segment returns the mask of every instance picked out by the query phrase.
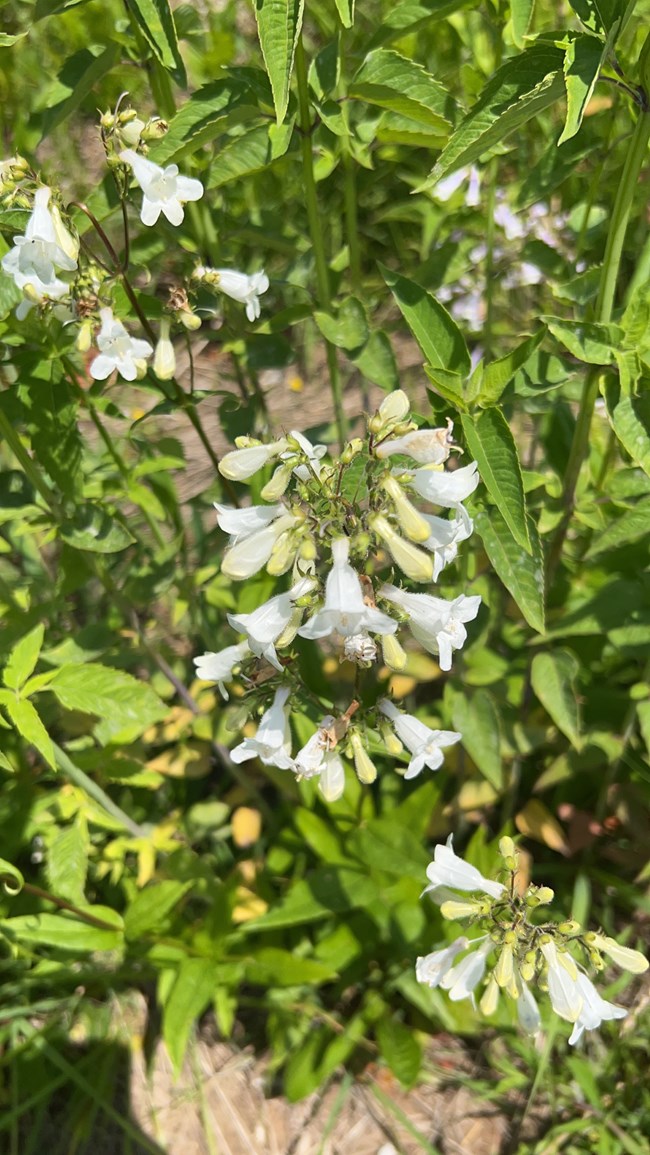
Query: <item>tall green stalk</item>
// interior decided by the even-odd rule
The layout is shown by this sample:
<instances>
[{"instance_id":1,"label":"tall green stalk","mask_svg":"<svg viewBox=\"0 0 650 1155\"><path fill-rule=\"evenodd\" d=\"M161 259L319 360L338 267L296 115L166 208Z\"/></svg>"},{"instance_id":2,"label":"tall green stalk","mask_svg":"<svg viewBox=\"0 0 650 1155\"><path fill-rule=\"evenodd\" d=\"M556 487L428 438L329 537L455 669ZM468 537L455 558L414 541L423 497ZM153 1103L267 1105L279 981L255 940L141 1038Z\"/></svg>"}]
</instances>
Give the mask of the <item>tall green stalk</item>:
<instances>
[{"instance_id":1,"label":"tall green stalk","mask_svg":"<svg viewBox=\"0 0 650 1155\"><path fill-rule=\"evenodd\" d=\"M325 311L330 311L331 301L328 267L317 197L311 137L312 131L306 62L302 37L298 37L296 48L295 71L297 81L303 176L306 206L314 257L319 303ZM327 361L336 423L340 444L344 443L347 432L347 423L343 409L341 384L335 346L326 340Z\"/></svg>"}]
</instances>

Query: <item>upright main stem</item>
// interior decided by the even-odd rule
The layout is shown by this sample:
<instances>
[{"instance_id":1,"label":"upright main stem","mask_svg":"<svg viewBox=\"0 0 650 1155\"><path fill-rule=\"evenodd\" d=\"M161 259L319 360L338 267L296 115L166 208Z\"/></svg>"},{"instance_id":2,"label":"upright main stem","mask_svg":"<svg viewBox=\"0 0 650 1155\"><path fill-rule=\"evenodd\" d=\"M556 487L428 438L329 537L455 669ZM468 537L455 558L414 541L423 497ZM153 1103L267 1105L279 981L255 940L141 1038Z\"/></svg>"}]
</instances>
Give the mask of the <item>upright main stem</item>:
<instances>
[{"instance_id":1,"label":"upright main stem","mask_svg":"<svg viewBox=\"0 0 650 1155\"><path fill-rule=\"evenodd\" d=\"M638 120L631 138L615 199L607 239L594 318L597 323L606 324L611 321L623 246L637 182L646 154L650 137L650 110L644 107L640 110ZM578 479L588 451L591 424L598 393L599 368L595 367L588 372L584 384L564 481L563 500L564 514L551 548L548 563L549 585L555 571L572 516Z\"/></svg>"},{"instance_id":2,"label":"upright main stem","mask_svg":"<svg viewBox=\"0 0 650 1155\"><path fill-rule=\"evenodd\" d=\"M331 302L328 267L317 199L311 138L312 131L306 62L301 35L296 45L295 68L297 80L303 175L308 222L312 243L317 281L319 303L324 310L329 311ZM339 440L343 446L347 431L347 425L343 409L341 384L335 347L326 341L326 351L332 397Z\"/></svg>"}]
</instances>

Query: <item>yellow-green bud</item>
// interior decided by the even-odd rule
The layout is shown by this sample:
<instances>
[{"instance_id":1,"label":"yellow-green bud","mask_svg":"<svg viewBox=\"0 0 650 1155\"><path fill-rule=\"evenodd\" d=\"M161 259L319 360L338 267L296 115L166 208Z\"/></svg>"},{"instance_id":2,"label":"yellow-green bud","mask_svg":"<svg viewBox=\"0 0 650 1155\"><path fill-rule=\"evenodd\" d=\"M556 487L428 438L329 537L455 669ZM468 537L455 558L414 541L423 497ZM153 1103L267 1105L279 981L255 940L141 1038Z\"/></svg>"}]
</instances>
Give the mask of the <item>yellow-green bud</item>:
<instances>
[{"instance_id":1,"label":"yellow-green bud","mask_svg":"<svg viewBox=\"0 0 650 1155\"><path fill-rule=\"evenodd\" d=\"M285 492L290 481L295 463L295 459L284 463L277 467L271 479L262 489L260 494L263 500L271 502L277 501Z\"/></svg>"},{"instance_id":2,"label":"yellow-green bud","mask_svg":"<svg viewBox=\"0 0 650 1155\"><path fill-rule=\"evenodd\" d=\"M354 732L350 737L350 742L352 747L355 769L360 782L367 784L374 782L377 776L377 769L374 763L369 756L358 733Z\"/></svg>"},{"instance_id":3,"label":"yellow-green bud","mask_svg":"<svg viewBox=\"0 0 650 1155\"><path fill-rule=\"evenodd\" d=\"M364 449L364 440L357 437L347 443L340 457L340 462L344 464L348 464Z\"/></svg>"},{"instance_id":4,"label":"yellow-green bud","mask_svg":"<svg viewBox=\"0 0 650 1155\"><path fill-rule=\"evenodd\" d=\"M563 934L569 935L577 933L580 929L580 924L575 920L567 920L558 925L559 932Z\"/></svg>"},{"instance_id":5,"label":"yellow-green bud","mask_svg":"<svg viewBox=\"0 0 650 1155\"><path fill-rule=\"evenodd\" d=\"M634 974L644 973L648 968L648 961L641 952L621 945L609 936L593 935L598 950L608 955L617 966Z\"/></svg>"},{"instance_id":6,"label":"yellow-green bud","mask_svg":"<svg viewBox=\"0 0 650 1155\"><path fill-rule=\"evenodd\" d=\"M526 982L531 982L535 975L535 964L529 961L524 961L520 966L520 972L522 979Z\"/></svg>"},{"instance_id":7,"label":"yellow-green bud","mask_svg":"<svg viewBox=\"0 0 650 1155\"><path fill-rule=\"evenodd\" d=\"M440 909L443 918L454 920L469 917L477 914L480 910L480 902L449 900L441 904Z\"/></svg>"},{"instance_id":8,"label":"yellow-green bud","mask_svg":"<svg viewBox=\"0 0 650 1155\"><path fill-rule=\"evenodd\" d=\"M500 954L494 970L494 977L499 986L503 988L507 987L510 983L512 978L514 961L513 956L513 949L511 943L505 943Z\"/></svg>"},{"instance_id":9,"label":"yellow-green bud","mask_svg":"<svg viewBox=\"0 0 650 1155\"><path fill-rule=\"evenodd\" d=\"M407 663L407 655L395 635L383 635L381 638L382 651L385 664L390 668L397 671L403 670Z\"/></svg>"},{"instance_id":10,"label":"yellow-green bud","mask_svg":"<svg viewBox=\"0 0 650 1155\"><path fill-rule=\"evenodd\" d=\"M301 559L307 561L314 561L317 557L317 549L313 537L306 536L301 539L298 552Z\"/></svg>"},{"instance_id":11,"label":"yellow-green bud","mask_svg":"<svg viewBox=\"0 0 650 1155\"><path fill-rule=\"evenodd\" d=\"M202 322L200 317L195 313L190 310L184 309L185 310L180 310L175 314L176 320L182 324L187 331L197 331L201 326Z\"/></svg>"},{"instance_id":12,"label":"yellow-green bud","mask_svg":"<svg viewBox=\"0 0 650 1155\"><path fill-rule=\"evenodd\" d=\"M91 318L87 318L82 321L79 329L75 343L78 351L85 354L90 348L92 343L93 325Z\"/></svg>"},{"instance_id":13,"label":"yellow-green bud","mask_svg":"<svg viewBox=\"0 0 650 1155\"><path fill-rule=\"evenodd\" d=\"M146 142L155 141L161 139L168 131L169 127L168 123L160 118L151 118L144 127L141 136L142 140Z\"/></svg>"},{"instance_id":14,"label":"yellow-green bud","mask_svg":"<svg viewBox=\"0 0 650 1155\"><path fill-rule=\"evenodd\" d=\"M388 423L403 420L409 412L410 408L409 398L403 390L399 389L393 391L386 396L380 405L378 411L378 415L381 419L384 425Z\"/></svg>"},{"instance_id":15,"label":"yellow-green bud","mask_svg":"<svg viewBox=\"0 0 650 1155\"><path fill-rule=\"evenodd\" d=\"M499 851L503 858L514 858L516 854L516 847L512 838L508 836L503 836L499 842Z\"/></svg>"},{"instance_id":16,"label":"yellow-green bud","mask_svg":"<svg viewBox=\"0 0 650 1155\"><path fill-rule=\"evenodd\" d=\"M266 566L267 572L273 576L278 576L286 572L290 567L295 557L297 550L294 534L290 531L286 531L278 537L275 543L269 560Z\"/></svg>"},{"instance_id":17,"label":"yellow-green bud","mask_svg":"<svg viewBox=\"0 0 650 1155\"><path fill-rule=\"evenodd\" d=\"M415 582L424 583L432 581L433 575L433 562L431 556L425 553L410 542L400 537L385 517L381 515L374 515L370 520L370 526L385 544L397 566L409 577Z\"/></svg>"},{"instance_id":18,"label":"yellow-green bud","mask_svg":"<svg viewBox=\"0 0 650 1155\"><path fill-rule=\"evenodd\" d=\"M389 727L388 723L382 722L379 727L383 742L385 747L386 753L393 757L399 756L403 750L403 745L392 729ZM404 767L404 773L406 768Z\"/></svg>"},{"instance_id":19,"label":"yellow-green bud","mask_svg":"<svg viewBox=\"0 0 650 1155\"><path fill-rule=\"evenodd\" d=\"M100 127L106 131L110 131L115 125L115 120L114 116L112 112L109 111L102 114L100 118Z\"/></svg>"},{"instance_id":20,"label":"yellow-green bud","mask_svg":"<svg viewBox=\"0 0 650 1155\"><path fill-rule=\"evenodd\" d=\"M395 507L397 517L401 528L409 539L416 542L425 542L431 535L430 525L411 502L395 478L389 475L381 480L381 486L391 499Z\"/></svg>"},{"instance_id":21,"label":"yellow-green bud","mask_svg":"<svg viewBox=\"0 0 650 1155\"><path fill-rule=\"evenodd\" d=\"M493 973L489 979L479 1005L482 1014L489 1016L495 1013L498 1004L499 994L499 986Z\"/></svg>"}]
</instances>

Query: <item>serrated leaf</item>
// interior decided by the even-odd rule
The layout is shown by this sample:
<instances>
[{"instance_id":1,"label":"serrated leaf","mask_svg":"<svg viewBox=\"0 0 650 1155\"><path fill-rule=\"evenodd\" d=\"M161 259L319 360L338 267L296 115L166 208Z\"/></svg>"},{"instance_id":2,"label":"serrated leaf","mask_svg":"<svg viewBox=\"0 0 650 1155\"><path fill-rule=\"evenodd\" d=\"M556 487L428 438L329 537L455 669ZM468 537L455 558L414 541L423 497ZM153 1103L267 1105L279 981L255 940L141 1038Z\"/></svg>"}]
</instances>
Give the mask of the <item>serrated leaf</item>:
<instances>
[{"instance_id":1,"label":"serrated leaf","mask_svg":"<svg viewBox=\"0 0 650 1155\"><path fill-rule=\"evenodd\" d=\"M572 138L580 128L586 107L593 93L604 57L608 50L608 45L592 36L582 34L571 41L566 51L564 63L564 75L567 98L567 108L564 129L558 141L558 146Z\"/></svg>"},{"instance_id":2,"label":"serrated leaf","mask_svg":"<svg viewBox=\"0 0 650 1155\"><path fill-rule=\"evenodd\" d=\"M429 859L427 852L415 843L410 830L388 819L374 819L365 826L360 827L351 834L346 842L346 850L354 854L369 867L406 877L420 879L426 870Z\"/></svg>"},{"instance_id":3,"label":"serrated leaf","mask_svg":"<svg viewBox=\"0 0 650 1155\"><path fill-rule=\"evenodd\" d=\"M160 720L166 715L168 709L149 685L136 679L124 671L92 663L81 665L61 666L47 688L53 693L65 708L96 716L101 721L95 727L95 735L103 744L118 738L124 742L132 741L151 725Z\"/></svg>"},{"instance_id":4,"label":"serrated leaf","mask_svg":"<svg viewBox=\"0 0 650 1155\"><path fill-rule=\"evenodd\" d=\"M0 697L0 702L6 711L13 725L25 740L36 748L50 767L56 769L54 752L51 740L39 716L32 703L27 699L17 699L6 690Z\"/></svg>"},{"instance_id":5,"label":"serrated leaf","mask_svg":"<svg viewBox=\"0 0 650 1155\"><path fill-rule=\"evenodd\" d=\"M418 63L391 50L378 49L368 55L351 82L349 88L349 96L354 99L361 99L420 122L441 133L449 129L454 116L455 104L449 92Z\"/></svg>"},{"instance_id":6,"label":"serrated leaf","mask_svg":"<svg viewBox=\"0 0 650 1155\"><path fill-rule=\"evenodd\" d=\"M412 1029L392 1017L380 1019L376 1027L376 1035L382 1057L401 1084L408 1089L416 1083L422 1062L422 1049Z\"/></svg>"},{"instance_id":7,"label":"serrated leaf","mask_svg":"<svg viewBox=\"0 0 650 1155\"><path fill-rule=\"evenodd\" d=\"M278 125L282 124L286 115L289 97L291 77L297 40L301 32L304 7L304 0L255 0L255 12L261 49L271 84Z\"/></svg>"},{"instance_id":8,"label":"serrated leaf","mask_svg":"<svg viewBox=\"0 0 650 1155\"><path fill-rule=\"evenodd\" d=\"M609 412L610 420L615 433L620 442L636 463L650 476L650 394L646 393L638 397L623 397Z\"/></svg>"},{"instance_id":9,"label":"serrated leaf","mask_svg":"<svg viewBox=\"0 0 650 1155\"><path fill-rule=\"evenodd\" d=\"M514 539L504 520L496 509L479 511L475 519L475 529L481 538L488 557L498 576L516 603L529 625L539 633L544 633L545 623L544 557L538 533L532 517L527 520L533 554L529 554Z\"/></svg>"},{"instance_id":10,"label":"serrated leaf","mask_svg":"<svg viewBox=\"0 0 650 1155\"><path fill-rule=\"evenodd\" d=\"M253 98L246 84L233 76L204 85L188 100L171 120L168 132L150 151L150 157L155 163L165 164L191 154L210 142L225 129L229 117L238 110L253 103Z\"/></svg>"},{"instance_id":11,"label":"serrated leaf","mask_svg":"<svg viewBox=\"0 0 650 1155\"><path fill-rule=\"evenodd\" d=\"M121 46L117 43L111 43L101 52L86 49L66 61L64 72L69 72L72 61L78 62L74 86L69 96L53 107L46 109L43 115L43 123L42 140L46 138L51 132L74 113L107 73L114 67L121 53Z\"/></svg>"},{"instance_id":12,"label":"serrated leaf","mask_svg":"<svg viewBox=\"0 0 650 1155\"><path fill-rule=\"evenodd\" d=\"M425 358L432 367L465 375L470 371L471 359L462 333L446 309L423 287L380 264L380 270Z\"/></svg>"},{"instance_id":13,"label":"serrated leaf","mask_svg":"<svg viewBox=\"0 0 650 1155\"><path fill-rule=\"evenodd\" d=\"M56 895L78 906L86 903L84 892L88 860L88 844L80 823L79 821L60 829L47 849L46 870L50 890Z\"/></svg>"},{"instance_id":14,"label":"serrated leaf","mask_svg":"<svg viewBox=\"0 0 650 1155\"><path fill-rule=\"evenodd\" d=\"M3 675L4 683L10 689L19 690L29 678L35 668L42 646L44 634L44 625L39 624L16 644L11 652Z\"/></svg>"},{"instance_id":15,"label":"serrated leaf","mask_svg":"<svg viewBox=\"0 0 650 1155\"><path fill-rule=\"evenodd\" d=\"M605 33L613 29L619 21L626 7L625 0L570 0L571 6L585 26L596 33Z\"/></svg>"},{"instance_id":16,"label":"serrated leaf","mask_svg":"<svg viewBox=\"0 0 650 1155\"><path fill-rule=\"evenodd\" d=\"M15 936L19 941L35 945L55 948L60 951L74 955L79 952L110 951L119 949L123 940L121 932L117 929L101 928L63 914L33 913L3 920L3 931L11 937ZM95 909L90 907L89 914Z\"/></svg>"},{"instance_id":17,"label":"serrated leaf","mask_svg":"<svg viewBox=\"0 0 650 1155\"><path fill-rule=\"evenodd\" d=\"M153 932L159 932L165 925L169 915L191 886L191 881L164 880L160 882L151 883L138 893L128 907L124 917L124 928L127 939L134 940Z\"/></svg>"},{"instance_id":18,"label":"serrated leaf","mask_svg":"<svg viewBox=\"0 0 650 1155\"><path fill-rule=\"evenodd\" d=\"M329 965L314 959L297 957L289 951L274 947L266 947L255 951L254 957L246 965L246 977L250 982L267 987L273 986L286 987L297 985L317 985L335 978L337 972Z\"/></svg>"},{"instance_id":19,"label":"serrated leaf","mask_svg":"<svg viewBox=\"0 0 650 1155\"><path fill-rule=\"evenodd\" d=\"M497 403L506 387L513 378L518 370L528 361L543 339L545 330L542 328L502 358L491 362L484 367L479 391L477 397L478 404L486 408Z\"/></svg>"},{"instance_id":20,"label":"serrated leaf","mask_svg":"<svg viewBox=\"0 0 650 1155\"><path fill-rule=\"evenodd\" d=\"M184 960L179 969L169 995L163 1008L163 1037L170 1055L175 1072L179 1073L193 1024L211 1003L218 981L215 966L209 959L192 958Z\"/></svg>"},{"instance_id":21,"label":"serrated leaf","mask_svg":"<svg viewBox=\"0 0 650 1155\"><path fill-rule=\"evenodd\" d=\"M367 873L337 867L317 869L309 873L306 878L293 883L285 898L262 916L244 924L241 929L247 933L276 929L324 919L330 915L365 906L377 900L379 893L375 884Z\"/></svg>"},{"instance_id":22,"label":"serrated leaf","mask_svg":"<svg viewBox=\"0 0 650 1155\"><path fill-rule=\"evenodd\" d=\"M622 332L618 326L601 324L590 322L573 322L553 317L545 316L543 320L554 337L574 356L589 364L604 365L615 363L615 351L622 339Z\"/></svg>"},{"instance_id":23,"label":"serrated leaf","mask_svg":"<svg viewBox=\"0 0 650 1155\"><path fill-rule=\"evenodd\" d=\"M352 354L358 354L368 339L368 328L365 310L362 304L357 298L350 296L344 300L338 308L335 316L324 312L316 311L314 315L314 319L321 333L332 344Z\"/></svg>"},{"instance_id":24,"label":"serrated leaf","mask_svg":"<svg viewBox=\"0 0 650 1155\"><path fill-rule=\"evenodd\" d=\"M121 522L112 517L101 506L88 503L76 507L73 516L63 521L60 527L60 538L69 545L80 550L104 554L120 552L133 543L135 539Z\"/></svg>"},{"instance_id":25,"label":"serrated leaf","mask_svg":"<svg viewBox=\"0 0 650 1155\"><path fill-rule=\"evenodd\" d=\"M500 746L500 725L499 714L492 698L485 689L480 689L467 698L462 694L454 694L452 710L453 725L462 735L462 744L480 771L490 784L498 791L502 790L504 785Z\"/></svg>"},{"instance_id":26,"label":"serrated leaf","mask_svg":"<svg viewBox=\"0 0 650 1155\"><path fill-rule=\"evenodd\" d=\"M565 92L562 73L563 55L561 50L547 44L537 44L520 55L506 62L485 86L478 100L453 134L433 169L424 187L429 187L435 184L445 175L473 163L529 120L560 99Z\"/></svg>"},{"instance_id":27,"label":"serrated leaf","mask_svg":"<svg viewBox=\"0 0 650 1155\"><path fill-rule=\"evenodd\" d=\"M575 687L575 682L579 669L578 660L570 651L559 650L552 652L537 653L532 661L531 678L533 688L538 698L557 726L578 751L582 748L583 742L580 731L580 716Z\"/></svg>"},{"instance_id":28,"label":"serrated leaf","mask_svg":"<svg viewBox=\"0 0 650 1155\"><path fill-rule=\"evenodd\" d=\"M522 476L515 442L507 422L501 411L495 408L482 411L477 417L461 415L462 426L469 449L478 466L481 478L517 543L531 554L531 549Z\"/></svg>"},{"instance_id":29,"label":"serrated leaf","mask_svg":"<svg viewBox=\"0 0 650 1155\"><path fill-rule=\"evenodd\" d=\"M168 0L129 0L129 6L154 54L165 69L171 72L178 84L184 87L186 83L185 67L179 49L173 14Z\"/></svg>"},{"instance_id":30,"label":"serrated leaf","mask_svg":"<svg viewBox=\"0 0 650 1155\"><path fill-rule=\"evenodd\" d=\"M207 185L210 188L220 187L230 182L263 170L286 153L291 141L293 127L290 122L279 127L275 124L254 127L244 134L229 141L219 152L211 167Z\"/></svg>"},{"instance_id":31,"label":"serrated leaf","mask_svg":"<svg viewBox=\"0 0 650 1155\"><path fill-rule=\"evenodd\" d=\"M618 548L646 538L650 530L650 496L641 500L632 508L627 510L619 517L608 525L604 532L597 537L588 550L587 557L596 556L606 551Z\"/></svg>"}]
</instances>

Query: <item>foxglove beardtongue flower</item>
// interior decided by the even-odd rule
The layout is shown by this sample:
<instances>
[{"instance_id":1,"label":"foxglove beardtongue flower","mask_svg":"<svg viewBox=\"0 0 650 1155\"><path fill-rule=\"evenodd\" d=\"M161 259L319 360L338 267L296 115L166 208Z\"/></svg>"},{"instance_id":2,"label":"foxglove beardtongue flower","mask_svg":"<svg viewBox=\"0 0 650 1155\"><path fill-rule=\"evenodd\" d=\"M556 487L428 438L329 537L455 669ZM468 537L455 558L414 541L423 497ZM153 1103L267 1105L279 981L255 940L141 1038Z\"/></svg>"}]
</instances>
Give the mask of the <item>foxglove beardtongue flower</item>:
<instances>
[{"instance_id":1,"label":"foxglove beardtongue flower","mask_svg":"<svg viewBox=\"0 0 650 1155\"><path fill-rule=\"evenodd\" d=\"M461 740L462 735L458 732L435 730L427 726L414 716L400 711L386 698L379 703L379 710L392 722L395 732L400 740L413 756L404 777L410 779L418 775L426 765L431 770L438 770L443 764L442 749L452 745Z\"/></svg>"},{"instance_id":2,"label":"foxglove beardtongue flower","mask_svg":"<svg viewBox=\"0 0 650 1155\"><path fill-rule=\"evenodd\" d=\"M291 739L288 716L285 708L290 692L288 688L281 687L277 690L271 707L264 713L260 721L256 735L252 738L247 738L230 752L230 756L236 764L258 757L264 765L273 765L282 769L294 769L294 764L291 754Z\"/></svg>"},{"instance_id":3,"label":"foxglove beardtongue flower","mask_svg":"<svg viewBox=\"0 0 650 1155\"><path fill-rule=\"evenodd\" d=\"M386 634L394 633L397 627L396 621L365 603L358 574L348 562L349 542L347 538L339 538L332 542L333 565L327 578L324 605L297 633L311 640L322 638L335 633L345 637L367 632Z\"/></svg>"},{"instance_id":4,"label":"foxglove beardtongue flower","mask_svg":"<svg viewBox=\"0 0 650 1155\"><path fill-rule=\"evenodd\" d=\"M438 987L445 976L454 965L457 955L466 949L470 944L470 940L463 935L453 941L450 945L424 956L418 957L416 961L416 978L418 982L425 984L432 988Z\"/></svg>"},{"instance_id":5,"label":"foxglove beardtongue flower","mask_svg":"<svg viewBox=\"0 0 650 1155\"><path fill-rule=\"evenodd\" d=\"M518 980L519 986L519 997L517 1001L517 1006L518 1018L520 1025L525 1032L529 1034L534 1034L540 1029L541 1021L538 1005L527 984L519 976Z\"/></svg>"},{"instance_id":6,"label":"foxglove beardtongue flower","mask_svg":"<svg viewBox=\"0 0 650 1155\"><path fill-rule=\"evenodd\" d=\"M235 580L243 580L254 575L269 562L275 545L285 533L301 524L300 520L290 512L276 518L263 528L239 538L226 549L222 560L221 571Z\"/></svg>"},{"instance_id":7,"label":"foxglove beardtongue flower","mask_svg":"<svg viewBox=\"0 0 650 1155\"><path fill-rule=\"evenodd\" d=\"M227 614L228 620L233 628L247 635L247 641L252 653L266 660L280 672L284 672L274 645L285 632L292 618L295 600L313 588L317 584L312 579L306 578L296 583L288 592L274 596L253 612L245 614Z\"/></svg>"},{"instance_id":8,"label":"foxglove beardtongue flower","mask_svg":"<svg viewBox=\"0 0 650 1155\"><path fill-rule=\"evenodd\" d=\"M290 430L290 437L296 441L308 459L308 463L300 464L293 468L293 473L300 481L308 481L314 474L320 479L321 467L321 460L327 452L327 447L322 444L313 445L304 434L296 430ZM283 460L294 456L290 448L282 456Z\"/></svg>"},{"instance_id":9,"label":"foxglove beardtongue flower","mask_svg":"<svg viewBox=\"0 0 650 1155\"><path fill-rule=\"evenodd\" d=\"M466 207L476 207L480 202L480 171L474 166L461 168L438 181L433 190L433 194L436 200L446 203L465 181L468 180L468 188L464 200Z\"/></svg>"},{"instance_id":10,"label":"foxglove beardtongue flower","mask_svg":"<svg viewBox=\"0 0 650 1155\"><path fill-rule=\"evenodd\" d=\"M229 696L225 688L224 683L232 678L234 671L243 659L251 652L247 642L242 642L217 652L208 652L194 659L197 677L205 681L216 682L223 698L227 701Z\"/></svg>"},{"instance_id":11,"label":"foxglove beardtongue flower","mask_svg":"<svg viewBox=\"0 0 650 1155\"><path fill-rule=\"evenodd\" d=\"M287 449L288 443L285 437L273 442L264 444L262 443L234 450L224 455L219 465L219 471L222 475L230 480L243 481L247 480L271 461L277 458Z\"/></svg>"},{"instance_id":12,"label":"foxglove beardtongue flower","mask_svg":"<svg viewBox=\"0 0 650 1155\"><path fill-rule=\"evenodd\" d=\"M434 859L427 868L427 877L430 883L423 893L427 893L439 887L447 887L466 892L480 891L498 899L506 889L503 884L485 878L476 867L466 862L456 854L453 848L453 836L449 835L446 845L438 844L434 852Z\"/></svg>"},{"instance_id":13,"label":"foxglove beardtongue flower","mask_svg":"<svg viewBox=\"0 0 650 1155\"><path fill-rule=\"evenodd\" d=\"M268 505L255 505L242 509L214 502L214 507L217 512L217 523L222 530L230 535L230 544L268 526L274 520L287 512L286 507L280 504Z\"/></svg>"},{"instance_id":14,"label":"foxglove beardtongue flower","mask_svg":"<svg viewBox=\"0 0 650 1155\"><path fill-rule=\"evenodd\" d=\"M594 934L588 940L598 951L609 956L618 967L631 973L638 974L644 973L650 965L645 957L638 951L621 945L610 937Z\"/></svg>"},{"instance_id":15,"label":"foxglove beardtongue flower","mask_svg":"<svg viewBox=\"0 0 650 1155\"><path fill-rule=\"evenodd\" d=\"M141 222L150 227L157 222L161 212L172 225L180 225L184 218L184 203L191 201L198 201L204 193L203 184L199 180L179 175L178 165L172 164L163 168L137 153L132 149L126 149L119 153L119 158L132 169L133 175L143 192L143 199L141 211Z\"/></svg>"},{"instance_id":16,"label":"foxglove beardtongue flower","mask_svg":"<svg viewBox=\"0 0 650 1155\"><path fill-rule=\"evenodd\" d=\"M453 651L462 648L467 636L464 623L472 620L477 616L481 601L480 595L469 596L461 595L452 602L425 594L410 593L386 583L379 591L380 596L396 604L408 614L408 625L413 635L428 652L439 655L440 668L445 671L451 669Z\"/></svg>"},{"instance_id":17,"label":"foxglove beardtongue flower","mask_svg":"<svg viewBox=\"0 0 650 1155\"><path fill-rule=\"evenodd\" d=\"M471 495L480 482L477 463L473 462L468 465L450 472L434 467L424 467L406 475L417 493L426 500L443 507L454 508ZM398 471L403 475L405 471Z\"/></svg>"},{"instance_id":18,"label":"foxglove beardtongue flower","mask_svg":"<svg viewBox=\"0 0 650 1155\"><path fill-rule=\"evenodd\" d=\"M578 972L576 982L579 993L582 999L582 1005L569 1040L569 1045L575 1045L580 1039L584 1031L597 1029L603 1021L625 1018L628 1013L626 1009L602 998L588 977L583 972Z\"/></svg>"},{"instance_id":19,"label":"foxglove beardtongue flower","mask_svg":"<svg viewBox=\"0 0 650 1155\"><path fill-rule=\"evenodd\" d=\"M90 374L96 380L106 380L116 369L125 380L132 381L142 377L146 371L146 360L153 352L152 346L144 340L131 337L121 321L113 316L112 309L107 307L100 310L101 328L96 340L100 352L90 365Z\"/></svg>"},{"instance_id":20,"label":"foxglove beardtongue flower","mask_svg":"<svg viewBox=\"0 0 650 1155\"><path fill-rule=\"evenodd\" d=\"M263 269L251 275L235 270L209 268L208 266L199 266L194 273L195 279L203 280L207 283L213 285L232 299L246 305L246 318L252 323L259 318L261 311L259 297L268 290L270 281Z\"/></svg>"},{"instance_id":21,"label":"foxglove beardtongue flower","mask_svg":"<svg viewBox=\"0 0 650 1155\"><path fill-rule=\"evenodd\" d=\"M335 721L334 715L326 715L322 719L319 727L298 753L294 761L294 769L298 778L310 778L320 774L325 756L330 747L329 731Z\"/></svg>"},{"instance_id":22,"label":"foxglove beardtongue flower","mask_svg":"<svg viewBox=\"0 0 650 1155\"><path fill-rule=\"evenodd\" d=\"M440 465L448 459L453 442L453 422L449 421L446 428L421 429L408 433L401 437L388 439L382 442L375 450L378 459L384 459L394 454L401 454L409 456L421 464L429 464Z\"/></svg>"},{"instance_id":23,"label":"foxglove beardtongue flower","mask_svg":"<svg viewBox=\"0 0 650 1155\"><path fill-rule=\"evenodd\" d=\"M430 534L426 541L422 542L423 547L433 553L433 580L436 581L441 571L456 558L459 544L470 537L473 531L473 524L462 504L456 507L457 516L448 520L426 514L422 515L429 526Z\"/></svg>"},{"instance_id":24,"label":"foxglove beardtongue flower","mask_svg":"<svg viewBox=\"0 0 650 1155\"><path fill-rule=\"evenodd\" d=\"M451 1001L459 1001L465 998L472 997L475 989L484 976L488 955L494 950L494 943L489 939L477 945L478 940L474 940L471 945L475 948L441 978L440 986L448 991Z\"/></svg>"},{"instance_id":25,"label":"foxglove beardtongue flower","mask_svg":"<svg viewBox=\"0 0 650 1155\"><path fill-rule=\"evenodd\" d=\"M25 294L25 300L18 306L17 317L22 320L36 303L45 300L58 300L69 292L69 286L56 276L57 271L74 271L77 267L78 243L64 227L58 209L54 212L49 206L51 193L49 188L41 187L35 193L33 210L28 220L24 236L14 236L14 246L1 260L2 269Z\"/></svg>"}]
</instances>

